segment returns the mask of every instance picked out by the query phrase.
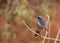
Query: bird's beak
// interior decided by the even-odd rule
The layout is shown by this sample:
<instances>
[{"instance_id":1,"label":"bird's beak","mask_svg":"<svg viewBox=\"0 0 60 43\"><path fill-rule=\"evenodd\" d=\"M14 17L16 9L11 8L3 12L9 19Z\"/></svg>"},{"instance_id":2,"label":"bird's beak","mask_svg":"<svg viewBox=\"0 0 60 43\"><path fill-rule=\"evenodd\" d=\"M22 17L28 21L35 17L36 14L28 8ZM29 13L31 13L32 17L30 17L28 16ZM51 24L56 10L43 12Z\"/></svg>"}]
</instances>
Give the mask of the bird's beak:
<instances>
[{"instance_id":1,"label":"bird's beak","mask_svg":"<svg viewBox=\"0 0 60 43\"><path fill-rule=\"evenodd\" d=\"M33 16L36 18L37 18L37 16Z\"/></svg>"},{"instance_id":2,"label":"bird's beak","mask_svg":"<svg viewBox=\"0 0 60 43\"><path fill-rule=\"evenodd\" d=\"M38 20L37 16L33 16L37 19L35 20Z\"/></svg>"}]
</instances>

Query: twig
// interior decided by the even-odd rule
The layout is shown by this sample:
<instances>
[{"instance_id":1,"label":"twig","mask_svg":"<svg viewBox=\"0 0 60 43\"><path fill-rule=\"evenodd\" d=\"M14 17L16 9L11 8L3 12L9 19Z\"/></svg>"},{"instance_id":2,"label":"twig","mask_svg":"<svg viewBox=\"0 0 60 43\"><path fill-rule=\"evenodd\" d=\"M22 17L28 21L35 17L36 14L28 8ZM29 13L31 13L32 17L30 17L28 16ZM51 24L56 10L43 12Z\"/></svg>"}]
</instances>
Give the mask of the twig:
<instances>
[{"instance_id":1,"label":"twig","mask_svg":"<svg viewBox=\"0 0 60 43\"><path fill-rule=\"evenodd\" d=\"M27 28L28 29L32 32L38 35L39 35L39 34L30 29L27 24L23 21L23 23ZM55 38L51 38L45 37L41 35L42 38L45 39L43 38L50 40L56 40ZM60 41L60 39L59 39L56 41ZM47 34L48 34L47 30L46 33Z\"/></svg>"},{"instance_id":2,"label":"twig","mask_svg":"<svg viewBox=\"0 0 60 43\"><path fill-rule=\"evenodd\" d=\"M58 32L55 40L54 43L56 43L58 39L60 31L60 28Z\"/></svg>"},{"instance_id":3,"label":"twig","mask_svg":"<svg viewBox=\"0 0 60 43\"><path fill-rule=\"evenodd\" d=\"M30 29L24 21L23 22L24 24L27 28L28 29L32 32L38 35L39 35L39 34Z\"/></svg>"},{"instance_id":4,"label":"twig","mask_svg":"<svg viewBox=\"0 0 60 43\"><path fill-rule=\"evenodd\" d=\"M42 42L43 43L45 42L46 37L48 33L47 30L44 38ZM41 37L43 37L42 35Z\"/></svg>"},{"instance_id":5,"label":"twig","mask_svg":"<svg viewBox=\"0 0 60 43\"><path fill-rule=\"evenodd\" d=\"M48 28L49 20L49 15L47 15L47 19L48 17L46 24L46 28ZM47 30L44 38L42 42L43 43L44 43L45 40L48 33ZM42 36L41 35L41 37L42 37Z\"/></svg>"},{"instance_id":6,"label":"twig","mask_svg":"<svg viewBox=\"0 0 60 43\"><path fill-rule=\"evenodd\" d=\"M48 29L48 37L50 37L50 16L48 14L46 15L48 19L47 20L46 25ZM49 43L49 39L48 42Z\"/></svg>"}]
</instances>

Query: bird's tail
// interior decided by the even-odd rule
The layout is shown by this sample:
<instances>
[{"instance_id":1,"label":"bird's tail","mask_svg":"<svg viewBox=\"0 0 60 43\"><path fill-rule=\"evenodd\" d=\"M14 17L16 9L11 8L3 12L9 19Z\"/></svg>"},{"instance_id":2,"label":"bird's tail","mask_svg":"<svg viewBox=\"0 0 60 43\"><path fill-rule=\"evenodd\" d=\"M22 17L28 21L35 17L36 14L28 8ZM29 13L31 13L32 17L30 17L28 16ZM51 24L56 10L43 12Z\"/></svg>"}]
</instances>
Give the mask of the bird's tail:
<instances>
[{"instance_id":1,"label":"bird's tail","mask_svg":"<svg viewBox=\"0 0 60 43\"><path fill-rule=\"evenodd\" d=\"M40 31L36 30L36 33L40 34ZM40 36L36 34L33 36L37 37L35 36Z\"/></svg>"}]
</instances>

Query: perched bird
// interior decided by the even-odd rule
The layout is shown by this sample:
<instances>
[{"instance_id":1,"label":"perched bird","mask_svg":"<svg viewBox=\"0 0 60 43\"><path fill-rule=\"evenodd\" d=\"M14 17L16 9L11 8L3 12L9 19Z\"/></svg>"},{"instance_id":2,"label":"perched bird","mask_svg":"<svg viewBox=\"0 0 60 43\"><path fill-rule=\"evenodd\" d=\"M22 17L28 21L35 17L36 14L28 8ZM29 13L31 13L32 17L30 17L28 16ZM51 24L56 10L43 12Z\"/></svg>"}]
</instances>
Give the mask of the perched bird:
<instances>
[{"instance_id":1,"label":"perched bird","mask_svg":"<svg viewBox=\"0 0 60 43\"><path fill-rule=\"evenodd\" d=\"M36 33L41 34L40 33L40 31L44 29L45 28L46 30L45 25L45 19L41 16L36 16L37 20L38 19L36 23L37 28ZM38 36L39 35L35 34L34 36Z\"/></svg>"}]
</instances>

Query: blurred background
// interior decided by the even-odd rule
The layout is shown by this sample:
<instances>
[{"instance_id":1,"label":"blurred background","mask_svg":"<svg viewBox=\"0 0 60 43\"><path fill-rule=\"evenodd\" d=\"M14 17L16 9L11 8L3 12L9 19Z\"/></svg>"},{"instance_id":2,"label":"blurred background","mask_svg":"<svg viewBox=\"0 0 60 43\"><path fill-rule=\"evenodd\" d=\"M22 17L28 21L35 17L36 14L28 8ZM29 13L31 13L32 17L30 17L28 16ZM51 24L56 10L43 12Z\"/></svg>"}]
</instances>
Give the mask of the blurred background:
<instances>
[{"instance_id":1,"label":"blurred background","mask_svg":"<svg viewBox=\"0 0 60 43\"><path fill-rule=\"evenodd\" d=\"M35 31L37 29L36 24L37 18L36 20L35 16L43 16L47 22L47 15L49 15L49 17L50 21L49 19L50 25L50 29L48 27L48 33L49 33L47 37L54 38L56 38L58 31L60 27L60 0L0 0L0 43L42 43L43 38L41 37L34 37L34 33L33 33L29 30L27 28L23 23L22 21L24 20L29 27L33 30ZM47 38L44 43L54 43L55 40L49 40L49 42L48 42ZM42 31L41 34L45 34L45 31ZM55 42L58 43L60 43L60 41ZM59 40L60 38L60 37L58 38ZM50 34L49 32L50 31Z\"/></svg>"}]
</instances>

